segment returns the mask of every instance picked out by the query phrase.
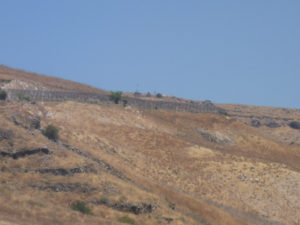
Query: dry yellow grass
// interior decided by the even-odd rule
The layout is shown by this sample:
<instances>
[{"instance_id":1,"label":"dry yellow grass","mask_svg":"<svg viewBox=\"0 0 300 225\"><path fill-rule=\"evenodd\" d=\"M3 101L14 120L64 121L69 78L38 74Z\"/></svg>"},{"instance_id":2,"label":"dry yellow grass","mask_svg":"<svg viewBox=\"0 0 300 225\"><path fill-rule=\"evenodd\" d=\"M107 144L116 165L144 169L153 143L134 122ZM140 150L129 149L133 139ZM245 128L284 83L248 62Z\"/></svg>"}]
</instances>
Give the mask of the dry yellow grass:
<instances>
[{"instance_id":1,"label":"dry yellow grass","mask_svg":"<svg viewBox=\"0 0 300 225\"><path fill-rule=\"evenodd\" d=\"M227 110L229 114L233 116L242 122L250 124L252 120L259 120L262 126L256 129L260 134L266 137L275 141L279 141L288 144L295 144L300 145L299 131L289 127L288 124L293 121L300 121L300 110L298 109L271 107L255 106L243 105L221 104L219 106ZM264 124L271 122L276 123L282 126L271 129Z\"/></svg>"},{"instance_id":2,"label":"dry yellow grass","mask_svg":"<svg viewBox=\"0 0 300 225\"><path fill-rule=\"evenodd\" d=\"M0 66L0 83L1 85L1 80L15 80L22 81L37 87L43 87L47 90L62 91L75 91L95 93L108 93L103 90L98 89L90 86L75 82L58 78L47 76L21 70L14 69L4 66Z\"/></svg>"},{"instance_id":3,"label":"dry yellow grass","mask_svg":"<svg viewBox=\"0 0 300 225\"><path fill-rule=\"evenodd\" d=\"M171 224L185 225L208 224L289 224L294 225L299 223L300 199L300 145L290 145L280 139L272 138L272 133L289 132L299 138L297 131L287 127L275 128L262 127L256 128L246 125L243 120L221 115L199 114L159 111L144 111L131 107L96 105L72 102L48 103L0 102L0 127L13 131L14 135L10 140L1 140L0 151L10 151L15 152L23 148L47 147L53 151L52 155L38 154L16 159L0 156L0 224L120 224L117 219L127 215L141 225L168 224L168 219L172 219ZM138 203L146 202L158 207L151 213L137 215L127 212L122 212L103 205L95 205L91 203L93 199L104 199L116 202ZM60 128L60 141L56 144L43 136L39 130L25 128L28 117L40 117L42 129L51 123ZM86 172L64 176L56 176L50 173L32 173L33 170L47 168L61 168L69 170L73 168L88 168ZM83 215L71 209L70 204L76 200L87 201L95 215ZM128 179L121 179L92 159L101 160L122 173ZM89 188L85 191L79 188L69 191L54 190L49 187L61 184ZM270 115L275 112L254 109L248 110L238 108L248 114ZM62 143L67 143L88 154L94 159L75 153ZM13 115L19 118L21 125L16 125L12 120ZM297 118L296 111L292 117Z\"/></svg>"}]
</instances>

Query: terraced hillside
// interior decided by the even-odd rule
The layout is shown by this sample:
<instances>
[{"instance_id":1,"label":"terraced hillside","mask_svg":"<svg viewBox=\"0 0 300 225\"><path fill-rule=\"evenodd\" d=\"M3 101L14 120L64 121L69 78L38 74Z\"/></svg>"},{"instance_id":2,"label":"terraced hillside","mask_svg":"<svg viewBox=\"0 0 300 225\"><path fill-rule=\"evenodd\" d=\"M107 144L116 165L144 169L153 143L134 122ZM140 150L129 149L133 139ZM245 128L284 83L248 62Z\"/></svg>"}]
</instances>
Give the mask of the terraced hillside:
<instances>
[{"instance_id":1,"label":"terraced hillside","mask_svg":"<svg viewBox=\"0 0 300 225\"><path fill-rule=\"evenodd\" d=\"M273 129L284 129L296 136L300 137L299 131L288 126L274 128L266 126L253 127L241 119L234 117L228 106L228 115L212 113L194 113L159 110L150 110L128 106L109 104L90 104L72 101L54 102L0 101L0 224L157 224L229 224L300 224L300 196L300 148L297 143L293 144L272 137ZM53 141L44 136L42 130L51 124L59 128L59 140ZM9 80L11 74L4 74ZM263 112L253 111L253 115ZM292 120L299 120L296 115Z\"/></svg>"}]
</instances>

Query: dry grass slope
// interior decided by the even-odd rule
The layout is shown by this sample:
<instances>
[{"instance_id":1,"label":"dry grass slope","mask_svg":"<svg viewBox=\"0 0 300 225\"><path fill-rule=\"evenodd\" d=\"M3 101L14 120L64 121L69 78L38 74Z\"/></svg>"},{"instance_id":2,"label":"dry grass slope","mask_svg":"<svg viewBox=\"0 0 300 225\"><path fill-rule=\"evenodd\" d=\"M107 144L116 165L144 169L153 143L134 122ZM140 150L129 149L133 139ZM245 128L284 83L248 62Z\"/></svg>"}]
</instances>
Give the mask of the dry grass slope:
<instances>
[{"instance_id":1,"label":"dry grass slope","mask_svg":"<svg viewBox=\"0 0 300 225\"><path fill-rule=\"evenodd\" d=\"M29 72L22 70L13 69L5 66L0 66L0 82L5 83L12 80L16 80L22 83L23 82L27 84L27 87L30 87L32 90L32 87L41 88L44 90L63 91L74 91L92 93L107 93L106 91L99 89L86 85L79 83L49 76L41 75L35 73ZM20 89L24 88L24 86L15 84L14 88Z\"/></svg>"},{"instance_id":2,"label":"dry grass slope","mask_svg":"<svg viewBox=\"0 0 300 225\"><path fill-rule=\"evenodd\" d=\"M291 144L283 138L273 138L281 132L292 134L291 141L300 137L299 131L283 125L274 129L266 126L256 127L249 126L249 121L242 116L209 114L198 114L161 111L152 111L114 105L96 105L73 102L38 102L34 104L26 102L0 102L0 183L0 224L120 224L125 221L134 224L146 225L163 224L186 225L211 224L215 225L256 224L286 224L295 225L300 223L300 196L300 148L298 144ZM284 117L282 109L276 112L263 108L224 106L233 114L277 118L277 124ZM60 141L54 142L43 136L42 132L31 125L34 118L40 118L42 129L51 123L59 128ZM71 205L78 200L86 202L93 214L88 215L72 210ZM46 147L49 151L41 151L15 159L6 154ZM20 75L24 82L39 83L45 85L48 78L41 77L36 79L35 75ZM1 79L17 78L13 70L2 68ZM152 206L150 211L137 214L130 207L139 207L144 204ZM74 84L64 80L63 86L56 88L75 88ZM298 119L297 111L291 111L288 117L294 120ZM56 80L47 88L54 88L61 81Z\"/></svg>"}]
</instances>

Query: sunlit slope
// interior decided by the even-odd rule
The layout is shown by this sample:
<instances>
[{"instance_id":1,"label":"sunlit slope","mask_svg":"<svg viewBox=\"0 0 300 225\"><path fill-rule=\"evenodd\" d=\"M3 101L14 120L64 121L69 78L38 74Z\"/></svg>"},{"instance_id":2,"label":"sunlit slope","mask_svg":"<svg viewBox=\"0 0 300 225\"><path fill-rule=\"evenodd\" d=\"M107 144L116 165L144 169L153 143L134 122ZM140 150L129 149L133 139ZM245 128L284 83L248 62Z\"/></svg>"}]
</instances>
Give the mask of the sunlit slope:
<instances>
[{"instance_id":1,"label":"sunlit slope","mask_svg":"<svg viewBox=\"0 0 300 225\"><path fill-rule=\"evenodd\" d=\"M151 112L145 112L134 109L118 107L111 107L85 106L74 103L56 105L50 109L54 111L50 121L61 121L62 127L66 127L62 132L63 138L96 154L101 151L101 141L106 142L114 147L114 151L101 153L101 157L110 162L121 171L127 171L132 180L139 175L162 186L187 194L195 199L204 200L225 210L233 215L258 224L266 217L271 220L291 223L298 217L297 212L300 206L298 197L300 180L299 173L300 151L299 147L286 145L275 142L262 136L254 129L226 116L203 114L188 114L159 111ZM137 179L142 185L144 181Z\"/></svg>"},{"instance_id":2,"label":"sunlit slope","mask_svg":"<svg viewBox=\"0 0 300 225\"><path fill-rule=\"evenodd\" d=\"M108 93L104 91L84 84L83 84L72 81L62 79L49 76L41 75L36 73L28 72L23 70L19 70L0 65L0 84L4 85L5 88L12 89L17 89L40 90L64 91L76 91L80 92L99 93Z\"/></svg>"},{"instance_id":3,"label":"sunlit slope","mask_svg":"<svg viewBox=\"0 0 300 225\"><path fill-rule=\"evenodd\" d=\"M64 138L64 133L77 134L75 130L66 133L69 126L58 119L55 122L51 121L58 112L48 109L57 107L56 103L46 105L39 103L34 105L27 103L2 103L0 107L1 128L0 133L0 159L1 163L0 172L0 224L119 224L122 219L126 221L134 221L134 224L160 224L170 220L174 224L197 224L199 220L182 211L170 207L168 201L156 193L141 186L130 180L129 175L125 172L113 167L114 162L118 162L117 156L111 163L101 156L115 149L108 142L98 142L99 151L95 151L86 146L82 147L79 139L75 145ZM42 135L40 130L31 126L33 120L38 117L41 119L43 128L50 121L61 129L61 141L53 142ZM84 215L71 209L72 203L78 200L86 202L92 210L92 215ZM90 135L99 140L102 136ZM39 148L48 150L36 152ZM71 103L64 103L65 107Z\"/></svg>"},{"instance_id":4,"label":"sunlit slope","mask_svg":"<svg viewBox=\"0 0 300 225\"><path fill-rule=\"evenodd\" d=\"M8 102L0 101L0 224L121 224L125 221L130 224L198 224L269 224L296 224L300 222L300 132L288 126L291 121L300 121L299 110L237 105L219 105L227 110L227 114L189 113L159 110L160 109L147 110L119 104L109 103L99 105L73 102ZM85 85L8 68L0 66L0 86L7 88L105 93L103 91ZM42 129L51 124L59 128L59 141L54 142L46 138L42 133ZM72 203L78 200L83 201L91 208L92 214L86 215L72 210ZM164 101L178 101L170 97L164 97ZM41 129L36 125L40 120Z\"/></svg>"},{"instance_id":5,"label":"sunlit slope","mask_svg":"<svg viewBox=\"0 0 300 225\"><path fill-rule=\"evenodd\" d=\"M173 214L170 205L174 205L177 213L183 213L193 220L211 224L264 224L277 223L291 224L298 219L299 203L299 147L278 143L260 135L255 129L229 117L218 115L181 113L160 111L142 111L135 108L116 106L101 106L67 102L65 103L38 103L34 105L17 103L16 110L21 109L35 115L41 116L43 128L48 124L54 124L60 128L61 140L106 162L119 171L128 179L135 189L142 190L153 195ZM82 165L86 164L85 159L74 160L71 156L65 155L62 162L56 161L59 167ZM23 163L25 168L35 164ZM56 166L50 162L46 165Z\"/></svg>"},{"instance_id":6,"label":"sunlit slope","mask_svg":"<svg viewBox=\"0 0 300 225\"><path fill-rule=\"evenodd\" d=\"M300 145L299 129L291 129L290 123L295 122L300 123L300 109L284 108L275 107L253 106L248 105L228 104L218 104L218 106L224 108L231 117L236 119L246 124L251 126L258 132L262 135L267 137L270 139L291 145Z\"/></svg>"}]
</instances>

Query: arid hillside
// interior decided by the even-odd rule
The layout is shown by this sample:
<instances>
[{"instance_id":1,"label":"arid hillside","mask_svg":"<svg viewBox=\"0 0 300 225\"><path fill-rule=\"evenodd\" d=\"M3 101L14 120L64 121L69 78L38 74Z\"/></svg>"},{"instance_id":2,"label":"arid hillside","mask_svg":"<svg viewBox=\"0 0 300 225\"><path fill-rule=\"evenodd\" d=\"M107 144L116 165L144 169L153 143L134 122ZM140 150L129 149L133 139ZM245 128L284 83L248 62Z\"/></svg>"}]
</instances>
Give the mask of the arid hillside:
<instances>
[{"instance_id":1,"label":"arid hillside","mask_svg":"<svg viewBox=\"0 0 300 225\"><path fill-rule=\"evenodd\" d=\"M71 81L53 77L49 76L41 75L34 73L21 70L14 69L4 66L0 66L0 85L2 88L13 89L37 90L41 90L64 91L76 91L80 92L99 93L107 93L106 91L99 89L83 84Z\"/></svg>"},{"instance_id":2,"label":"arid hillside","mask_svg":"<svg viewBox=\"0 0 300 225\"><path fill-rule=\"evenodd\" d=\"M259 132L263 135L266 135L273 140L283 142L287 144L294 145L299 145L300 143L299 129L291 129L291 123L300 123L300 109L283 108L275 107L250 106L246 105L240 105L220 104L219 106L226 110L230 117L235 118L242 122L255 128Z\"/></svg>"},{"instance_id":3,"label":"arid hillside","mask_svg":"<svg viewBox=\"0 0 300 225\"><path fill-rule=\"evenodd\" d=\"M300 121L299 110L281 109L276 110L263 107L228 105L218 105L226 110L227 114L209 113L194 113L170 111L156 109L148 110L120 104L92 104L71 101L57 102L6 101L1 100L0 108L0 224L10 225L15 224L128 224L145 225L159 224L184 225L236 225L285 224L296 225L300 224L300 130L290 127L289 122ZM6 67L1 73L2 85L8 85L12 82L19 82L19 76ZM25 79L20 75L21 82L45 86L44 79L53 79L33 74ZM53 125L59 129L59 137L56 141L47 138L43 132L48 125ZM62 81L61 91L77 90L73 83ZM82 91L88 91L89 87L82 85ZM55 85L59 86L59 79L55 79ZM281 126L269 125L272 121ZM51 90L52 86L47 86L47 90Z\"/></svg>"}]
</instances>

